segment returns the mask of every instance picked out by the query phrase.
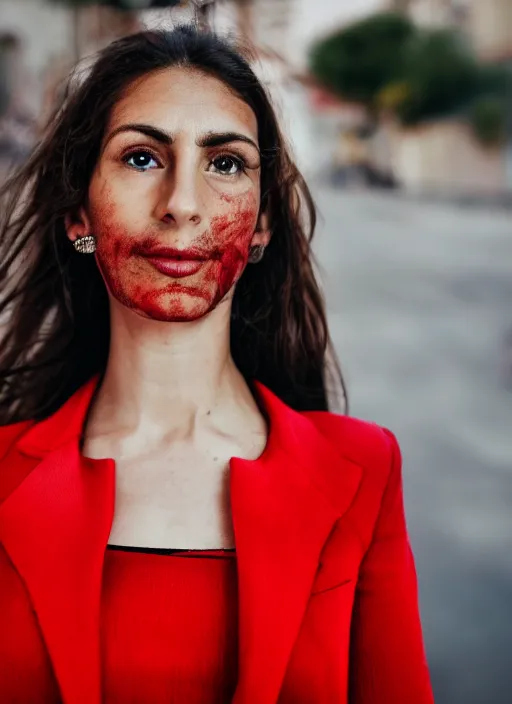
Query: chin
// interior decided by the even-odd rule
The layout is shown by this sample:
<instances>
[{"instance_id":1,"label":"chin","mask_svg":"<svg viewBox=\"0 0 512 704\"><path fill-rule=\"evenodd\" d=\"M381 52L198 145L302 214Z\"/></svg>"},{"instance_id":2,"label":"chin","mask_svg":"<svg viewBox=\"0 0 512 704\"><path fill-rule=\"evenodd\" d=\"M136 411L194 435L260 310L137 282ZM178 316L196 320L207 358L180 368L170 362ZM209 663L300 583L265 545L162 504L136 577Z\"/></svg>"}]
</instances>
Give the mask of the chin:
<instances>
[{"instance_id":1,"label":"chin","mask_svg":"<svg viewBox=\"0 0 512 704\"><path fill-rule=\"evenodd\" d=\"M162 322L193 322L203 318L225 301L230 300L230 290L223 297L220 290L193 289L193 287L174 284L172 291L153 291L133 296L123 295L114 295L118 302L141 317ZM174 289L180 288L179 293Z\"/></svg>"},{"instance_id":2,"label":"chin","mask_svg":"<svg viewBox=\"0 0 512 704\"><path fill-rule=\"evenodd\" d=\"M152 306L151 307L145 306L141 308L135 308L134 311L142 317L163 322L173 323L174 322L193 322L202 319L215 308L215 304L209 305L203 300L194 306L169 306L169 308Z\"/></svg>"}]
</instances>

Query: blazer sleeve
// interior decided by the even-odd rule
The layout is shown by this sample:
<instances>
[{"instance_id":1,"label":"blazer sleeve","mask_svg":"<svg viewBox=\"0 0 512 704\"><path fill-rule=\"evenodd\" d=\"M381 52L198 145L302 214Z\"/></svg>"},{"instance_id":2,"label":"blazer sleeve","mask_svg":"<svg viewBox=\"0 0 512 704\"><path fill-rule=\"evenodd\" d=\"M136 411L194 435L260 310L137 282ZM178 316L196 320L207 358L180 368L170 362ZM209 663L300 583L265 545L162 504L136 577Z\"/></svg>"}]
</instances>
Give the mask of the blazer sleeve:
<instances>
[{"instance_id":1,"label":"blazer sleeve","mask_svg":"<svg viewBox=\"0 0 512 704\"><path fill-rule=\"evenodd\" d=\"M414 560L407 532L403 496L400 449L393 434L385 430L391 445L391 467L371 542L361 564L356 592L352 624L350 668L350 704L432 704L434 700L424 646L419 612L417 579Z\"/></svg>"}]
</instances>

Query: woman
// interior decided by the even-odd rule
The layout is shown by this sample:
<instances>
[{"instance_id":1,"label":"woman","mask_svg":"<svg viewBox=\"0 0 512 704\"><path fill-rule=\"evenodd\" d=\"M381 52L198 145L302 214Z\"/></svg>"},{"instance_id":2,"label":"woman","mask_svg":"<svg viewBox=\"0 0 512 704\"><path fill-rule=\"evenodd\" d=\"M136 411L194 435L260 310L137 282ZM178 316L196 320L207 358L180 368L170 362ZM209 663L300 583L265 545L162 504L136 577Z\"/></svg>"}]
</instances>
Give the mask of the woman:
<instances>
[{"instance_id":1,"label":"woman","mask_svg":"<svg viewBox=\"0 0 512 704\"><path fill-rule=\"evenodd\" d=\"M328 337L322 299L312 271L310 246L315 214L310 194L288 154L269 101L245 59L218 37L183 26L171 32L143 32L107 46L83 81L74 81L33 157L5 189L10 198L2 231L2 318L5 322L1 351L0 586L0 689L4 701L79 704L106 702L278 704L423 704L432 700L418 612L416 575L404 518L399 448L390 431L327 411Z\"/></svg>"}]
</instances>

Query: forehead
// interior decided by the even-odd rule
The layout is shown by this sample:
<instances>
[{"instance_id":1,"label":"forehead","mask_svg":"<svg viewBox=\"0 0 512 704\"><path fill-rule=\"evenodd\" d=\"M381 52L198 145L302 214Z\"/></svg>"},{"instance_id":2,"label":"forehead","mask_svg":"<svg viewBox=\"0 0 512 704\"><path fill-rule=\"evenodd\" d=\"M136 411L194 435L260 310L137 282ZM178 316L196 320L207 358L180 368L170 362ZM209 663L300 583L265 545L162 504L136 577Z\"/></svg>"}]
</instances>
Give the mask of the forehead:
<instances>
[{"instance_id":1,"label":"forehead","mask_svg":"<svg viewBox=\"0 0 512 704\"><path fill-rule=\"evenodd\" d=\"M153 72L133 82L126 90L113 109L109 121L109 131L124 123L133 122L153 125L171 133L190 131L197 133L216 131L241 131L257 141L258 129L256 117L252 109L229 89L222 81L193 69L175 67Z\"/></svg>"}]
</instances>

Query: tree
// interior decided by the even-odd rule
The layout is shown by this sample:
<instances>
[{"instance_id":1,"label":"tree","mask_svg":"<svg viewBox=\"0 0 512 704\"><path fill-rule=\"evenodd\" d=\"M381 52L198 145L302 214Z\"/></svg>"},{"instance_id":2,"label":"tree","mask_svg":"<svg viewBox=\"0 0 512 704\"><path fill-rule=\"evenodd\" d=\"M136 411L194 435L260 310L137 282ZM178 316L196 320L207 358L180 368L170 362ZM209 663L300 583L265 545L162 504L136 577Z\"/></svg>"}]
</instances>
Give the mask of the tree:
<instances>
[{"instance_id":1,"label":"tree","mask_svg":"<svg viewBox=\"0 0 512 704\"><path fill-rule=\"evenodd\" d=\"M494 96L510 101L512 98L512 67L505 64L486 64L479 67L479 91L481 95Z\"/></svg>"},{"instance_id":2,"label":"tree","mask_svg":"<svg viewBox=\"0 0 512 704\"><path fill-rule=\"evenodd\" d=\"M456 114L468 119L481 143L487 146L500 143L505 138L507 117L507 104L512 93L512 76L510 70L503 66L480 64L470 48L457 33L451 30L433 30L420 33L405 51L405 74L401 83L392 90L392 86L388 86L380 97L389 103L395 98L394 112L405 125L413 125L425 120L439 118Z\"/></svg>"},{"instance_id":3,"label":"tree","mask_svg":"<svg viewBox=\"0 0 512 704\"><path fill-rule=\"evenodd\" d=\"M415 37L408 44L404 52L404 73L402 79L408 87L404 101L397 108L397 114L405 124L415 124L423 120L445 116L464 109L469 106L479 90L480 70L476 59L469 48L461 38L458 33L452 30L429 30L417 32Z\"/></svg>"},{"instance_id":4,"label":"tree","mask_svg":"<svg viewBox=\"0 0 512 704\"><path fill-rule=\"evenodd\" d=\"M341 30L314 45L310 53L310 65L312 73L325 85L344 98L362 103L372 110L375 106L376 97L382 88L392 82L401 78L404 73L404 49L415 33L415 29L410 20L400 14L390 13L382 13L367 18Z\"/></svg>"},{"instance_id":5,"label":"tree","mask_svg":"<svg viewBox=\"0 0 512 704\"><path fill-rule=\"evenodd\" d=\"M482 142L490 144L503 138L504 124L512 117L512 93L512 75L508 67L481 65L461 33L451 29L419 29L401 14L386 13L375 15L346 27L314 45L310 54L310 67L313 74L326 86L344 98L362 103L376 116L383 113L395 115L403 125L414 125L426 120L458 115L469 121Z\"/></svg>"},{"instance_id":6,"label":"tree","mask_svg":"<svg viewBox=\"0 0 512 704\"><path fill-rule=\"evenodd\" d=\"M476 137L484 146L491 147L499 146L506 141L507 129L507 117L505 104L498 98L494 97L481 97L475 101L471 109L470 118L470 122L474 133Z\"/></svg>"}]
</instances>

